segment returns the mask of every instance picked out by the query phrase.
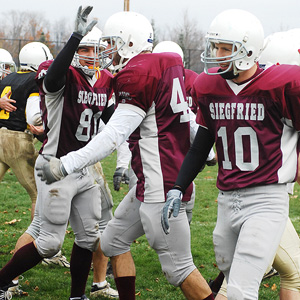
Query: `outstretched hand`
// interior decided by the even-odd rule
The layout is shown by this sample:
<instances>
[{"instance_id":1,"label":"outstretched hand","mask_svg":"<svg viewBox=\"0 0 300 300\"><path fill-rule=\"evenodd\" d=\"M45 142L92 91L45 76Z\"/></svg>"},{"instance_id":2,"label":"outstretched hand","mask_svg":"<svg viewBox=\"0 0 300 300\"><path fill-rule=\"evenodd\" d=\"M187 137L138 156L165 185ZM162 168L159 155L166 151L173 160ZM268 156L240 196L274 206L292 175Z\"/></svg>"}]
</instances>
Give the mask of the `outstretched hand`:
<instances>
[{"instance_id":1,"label":"outstretched hand","mask_svg":"<svg viewBox=\"0 0 300 300\"><path fill-rule=\"evenodd\" d=\"M97 21L95 20L91 21L88 25L87 23L87 19L89 15L93 8L92 6L87 6L82 9L82 6L80 6L78 10L75 22L75 27L74 32L75 32L83 36L85 36L88 32L92 30L92 29L97 23Z\"/></svg>"},{"instance_id":2,"label":"outstretched hand","mask_svg":"<svg viewBox=\"0 0 300 300\"><path fill-rule=\"evenodd\" d=\"M36 167L37 173L38 176L41 177L41 181L46 181L47 184L50 184L63 178L68 175L64 167L59 159L55 157L48 155L43 155L43 156L47 161L40 167Z\"/></svg>"},{"instance_id":3,"label":"outstretched hand","mask_svg":"<svg viewBox=\"0 0 300 300\"><path fill-rule=\"evenodd\" d=\"M172 189L167 193L167 197L166 202L162 210L161 217L161 224L165 234L169 234L170 230L169 222L169 218L170 218L172 214L175 218L176 217L178 216L181 204L181 201L183 196L181 191L177 189Z\"/></svg>"}]
</instances>

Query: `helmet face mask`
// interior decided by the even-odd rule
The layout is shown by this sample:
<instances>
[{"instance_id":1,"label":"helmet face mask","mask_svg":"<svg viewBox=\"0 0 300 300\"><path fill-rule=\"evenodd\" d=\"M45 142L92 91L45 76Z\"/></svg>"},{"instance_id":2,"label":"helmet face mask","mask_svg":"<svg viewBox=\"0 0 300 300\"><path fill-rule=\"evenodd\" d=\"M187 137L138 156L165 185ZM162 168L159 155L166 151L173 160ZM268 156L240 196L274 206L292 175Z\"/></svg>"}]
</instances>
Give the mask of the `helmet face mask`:
<instances>
[{"instance_id":1,"label":"helmet face mask","mask_svg":"<svg viewBox=\"0 0 300 300\"><path fill-rule=\"evenodd\" d=\"M242 71L237 68L241 61L243 59L249 54L246 48L241 43L237 41L219 40L208 38L207 37L207 41L205 51L201 55L201 61L204 62L205 66L204 68L206 73L209 75L213 75L218 74L220 75L233 70L234 75L235 75ZM217 51L216 44L226 44L231 45L231 55L221 56L217 57L216 53ZM228 68L222 70L222 69L218 70L218 73L210 73L208 68L224 63L228 64Z\"/></svg>"},{"instance_id":2,"label":"helmet face mask","mask_svg":"<svg viewBox=\"0 0 300 300\"><path fill-rule=\"evenodd\" d=\"M205 38L206 40L206 45L205 50L201 55L201 60L204 64L204 72L210 75L222 74L233 71L234 76L249 69L257 62L264 45L264 35L263 28L259 20L249 12L238 9L229 9L217 15L211 24L208 32ZM217 50L214 45L221 43L232 45L232 49L231 54L221 57L216 57ZM222 69L218 72L210 72L209 68L226 62L230 64L227 69Z\"/></svg>"},{"instance_id":3,"label":"helmet face mask","mask_svg":"<svg viewBox=\"0 0 300 300\"><path fill-rule=\"evenodd\" d=\"M84 36L79 44L78 48L74 55L71 65L76 68L80 69L83 73L89 76L93 76L98 69L99 71L98 49L99 51L98 45L99 41L101 38L102 34L101 30L96 27L93 27L93 28L88 34ZM93 52L93 56L81 54L77 53L83 48L87 48L86 49L92 48Z\"/></svg>"},{"instance_id":4,"label":"helmet face mask","mask_svg":"<svg viewBox=\"0 0 300 300\"><path fill-rule=\"evenodd\" d=\"M92 46L87 46L79 47L75 53L73 58L72 65L74 67L79 69L84 73L89 76L93 76L98 69L99 68L98 53L97 54L98 49L96 45L95 46L94 44L93 49L94 56L89 56L81 54L78 54L81 52L80 49L85 48L92 48Z\"/></svg>"},{"instance_id":5,"label":"helmet face mask","mask_svg":"<svg viewBox=\"0 0 300 300\"><path fill-rule=\"evenodd\" d=\"M123 47L125 43L120 37L116 36L106 36L100 39L98 46L99 52L99 58L101 69L106 69L112 66L113 70L116 71L120 68L124 66L120 63L118 54L118 50ZM113 65L114 60L117 64L117 66L113 66ZM118 68L119 64L121 66ZM110 45L110 47L106 46Z\"/></svg>"},{"instance_id":6,"label":"helmet face mask","mask_svg":"<svg viewBox=\"0 0 300 300\"><path fill-rule=\"evenodd\" d=\"M0 80L1 80L9 74L17 71L16 65L11 55L8 51L4 49L0 49Z\"/></svg>"}]
</instances>

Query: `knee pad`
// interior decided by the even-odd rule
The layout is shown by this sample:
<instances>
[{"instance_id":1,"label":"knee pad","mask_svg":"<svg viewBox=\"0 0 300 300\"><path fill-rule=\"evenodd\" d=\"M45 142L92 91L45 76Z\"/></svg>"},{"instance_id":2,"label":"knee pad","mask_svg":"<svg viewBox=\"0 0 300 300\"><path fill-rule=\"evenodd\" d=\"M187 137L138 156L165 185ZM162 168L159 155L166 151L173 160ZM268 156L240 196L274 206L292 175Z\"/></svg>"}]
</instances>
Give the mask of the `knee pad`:
<instances>
[{"instance_id":1,"label":"knee pad","mask_svg":"<svg viewBox=\"0 0 300 300\"><path fill-rule=\"evenodd\" d=\"M242 291L239 287L231 285L228 284L227 289L227 296L228 300L245 300L244 295Z\"/></svg>"},{"instance_id":2,"label":"knee pad","mask_svg":"<svg viewBox=\"0 0 300 300\"><path fill-rule=\"evenodd\" d=\"M63 185L67 183L62 183L59 181L53 184L53 188L48 191L46 198L44 202L44 208L48 208L43 210L44 217L48 220L48 222L52 223L56 225L63 225L68 223L70 211L72 195L71 195L65 191L65 187Z\"/></svg>"},{"instance_id":3,"label":"knee pad","mask_svg":"<svg viewBox=\"0 0 300 300\"><path fill-rule=\"evenodd\" d=\"M75 237L75 243L80 247L84 249L86 249L92 252L95 252L97 249L99 245L100 241L100 231L99 234L91 236L85 236L85 238L81 239L77 237Z\"/></svg>"},{"instance_id":4,"label":"knee pad","mask_svg":"<svg viewBox=\"0 0 300 300\"><path fill-rule=\"evenodd\" d=\"M109 240L109 241L101 236L100 243L101 249L104 255L108 257L112 257L120 255L130 251L130 245L124 245L119 243L119 241L112 242L112 240Z\"/></svg>"},{"instance_id":5,"label":"knee pad","mask_svg":"<svg viewBox=\"0 0 300 300\"><path fill-rule=\"evenodd\" d=\"M37 239L36 240L36 244L38 252L42 257L47 258L51 257L58 253L62 246L63 240L62 241L56 236L52 235L50 236L48 235L46 239L40 237Z\"/></svg>"},{"instance_id":6,"label":"knee pad","mask_svg":"<svg viewBox=\"0 0 300 300\"><path fill-rule=\"evenodd\" d=\"M179 270L175 270L171 268L166 268L162 267L162 270L168 282L172 285L176 287L180 286L189 275L194 271L196 267L195 265L191 265L191 266L184 268L186 269Z\"/></svg>"}]
</instances>

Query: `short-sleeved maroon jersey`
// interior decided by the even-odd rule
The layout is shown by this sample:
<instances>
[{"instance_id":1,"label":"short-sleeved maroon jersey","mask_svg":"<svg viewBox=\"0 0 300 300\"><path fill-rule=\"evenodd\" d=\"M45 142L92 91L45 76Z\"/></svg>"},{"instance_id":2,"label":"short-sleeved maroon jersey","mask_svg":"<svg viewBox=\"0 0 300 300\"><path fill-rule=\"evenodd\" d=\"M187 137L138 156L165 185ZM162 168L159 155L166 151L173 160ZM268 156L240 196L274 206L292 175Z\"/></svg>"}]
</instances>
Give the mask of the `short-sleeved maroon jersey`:
<instances>
[{"instance_id":1,"label":"short-sleeved maroon jersey","mask_svg":"<svg viewBox=\"0 0 300 300\"><path fill-rule=\"evenodd\" d=\"M218 75L211 76L203 73L198 76L193 86L193 98L197 100L200 109L198 121L213 134L215 138L219 168L217 186L222 190L229 190L256 185L262 185L276 183L294 182L297 172L297 163L298 153L297 144L300 127L300 66L282 65L280 66L273 66L265 70L248 82L238 85L229 80L225 80Z\"/></svg>"},{"instance_id":2,"label":"short-sleeved maroon jersey","mask_svg":"<svg viewBox=\"0 0 300 300\"><path fill-rule=\"evenodd\" d=\"M131 135L129 139L129 146L132 153L132 167L138 179L137 184L137 197L140 201L151 202L160 202L164 199L166 194L173 186L184 158L190 146L189 137L189 120L190 118L186 98L185 88L183 80L183 73L184 71L181 59L178 55L174 55L170 53L160 53L156 54L141 54L131 59L123 70L116 75L114 85L114 90L116 95L116 99L119 104L130 104L145 113L145 117L140 125ZM189 201L192 189L190 185L184 197L184 201Z\"/></svg>"},{"instance_id":3,"label":"short-sleeved maroon jersey","mask_svg":"<svg viewBox=\"0 0 300 300\"><path fill-rule=\"evenodd\" d=\"M196 114L197 112L197 105L196 101L193 101L191 94L192 86L194 81L198 75L197 73L189 69L185 69L184 81L186 90L186 94L188 103L188 105L192 111L193 112Z\"/></svg>"},{"instance_id":4,"label":"short-sleeved maroon jersey","mask_svg":"<svg viewBox=\"0 0 300 300\"><path fill-rule=\"evenodd\" d=\"M67 74L65 86L59 91L55 93L47 93L43 87L43 80L52 61L48 61L41 64L36 77L40 88L41 105L43 122L44 124L46 137L39 153L53 155L59 158L71 151L75 151L85 146L98 131L101 115L104 109L106 109L112 93L112 75L107 71L102 71L100 77L95 83L91 81L78 70L70 66Z\"/></svg>"}]
</instances>

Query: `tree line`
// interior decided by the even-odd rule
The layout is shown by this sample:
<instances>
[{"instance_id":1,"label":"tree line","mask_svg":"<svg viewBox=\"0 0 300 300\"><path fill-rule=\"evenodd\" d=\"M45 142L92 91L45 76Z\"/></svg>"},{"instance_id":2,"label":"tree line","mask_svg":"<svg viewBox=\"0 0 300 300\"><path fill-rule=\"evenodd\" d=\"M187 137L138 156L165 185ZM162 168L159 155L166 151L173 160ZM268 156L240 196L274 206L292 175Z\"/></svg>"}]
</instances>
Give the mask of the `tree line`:
<instances>
[{"instance_id":1,"label":"tree line","mask_svg":"<svg viewBox=\"0 0 300 300\"><path fill-rule=\"evenodd\" d=\"M13 57L15 62L19 66L18 54L23 46L29 42L38 41L46 44L55 58L65 44L70 36L72 28L64 18L52 24L40 14L32 12L13 10L7 13L5 18L0 19L0 48L3 48L10 52ZM202 30L198 28L197 22L189 17L188 12L184 11L182 21L178 23L179 25L165 29L156 28L155 24L155 20L151 20L154 31L154 46L159 42L165 40L170 40L179 44L183 50L184 53L185 67L199 73L203 70L203 66L200 60L200 55L204 48L204 34Z\"/></svg>"}]
</instances>

